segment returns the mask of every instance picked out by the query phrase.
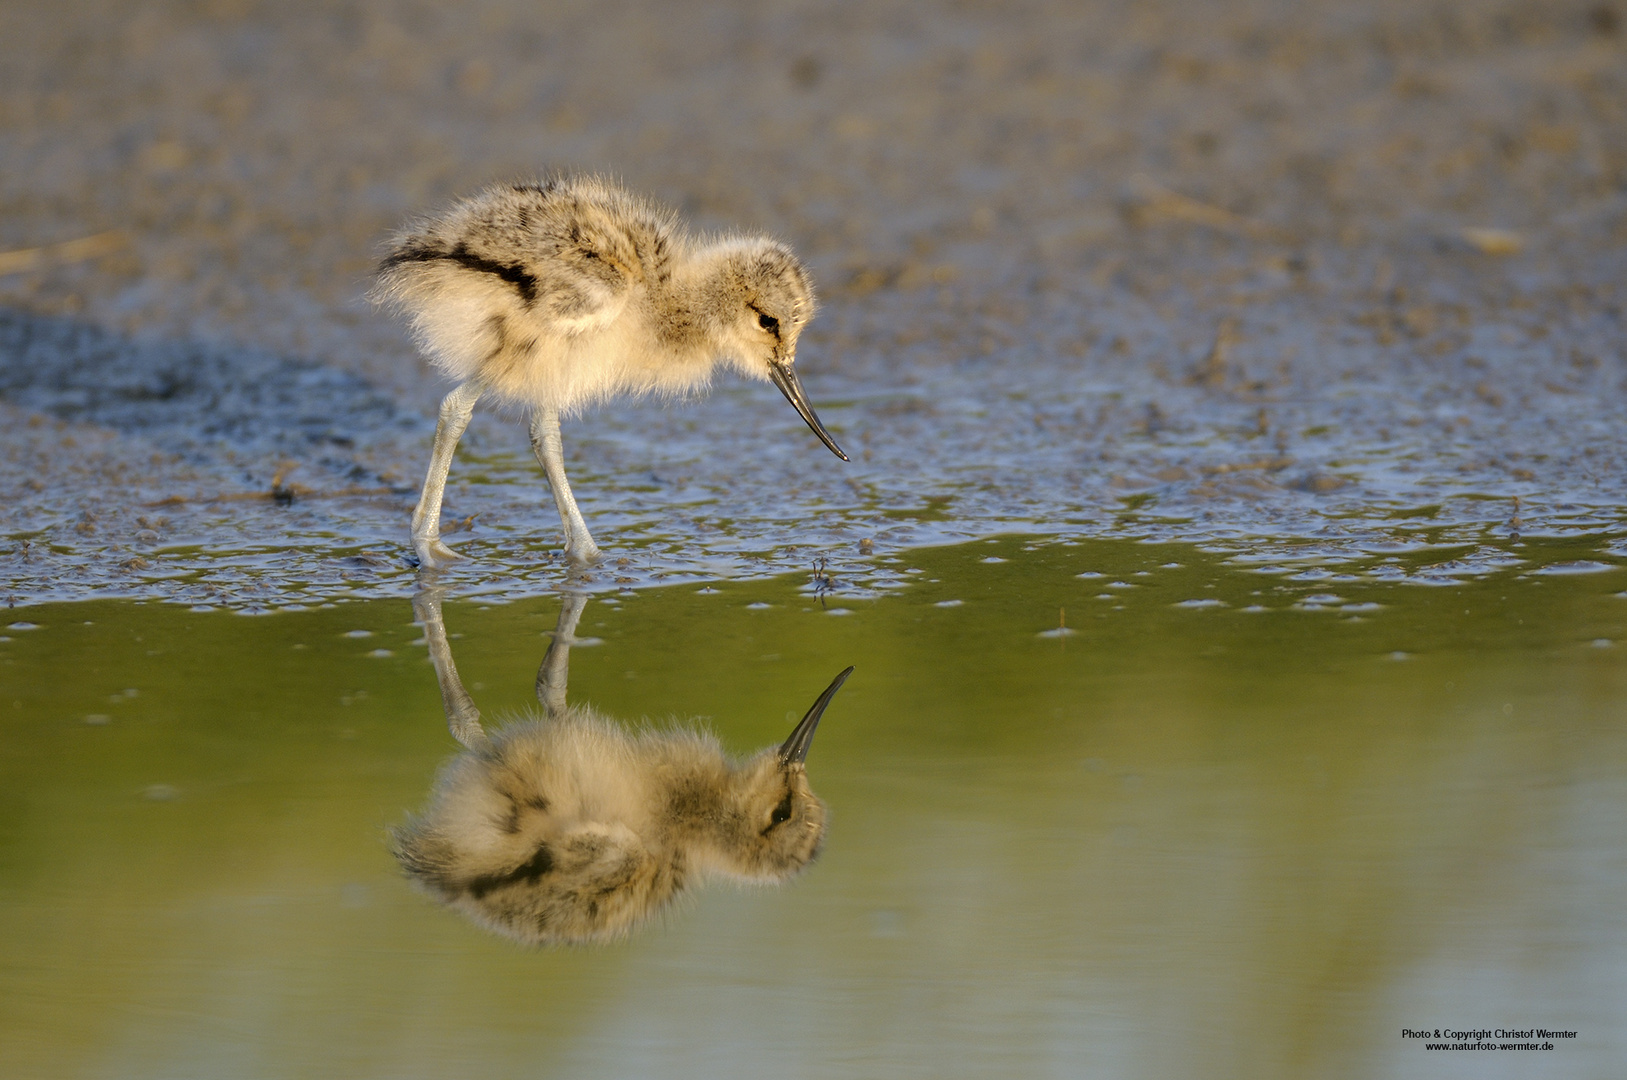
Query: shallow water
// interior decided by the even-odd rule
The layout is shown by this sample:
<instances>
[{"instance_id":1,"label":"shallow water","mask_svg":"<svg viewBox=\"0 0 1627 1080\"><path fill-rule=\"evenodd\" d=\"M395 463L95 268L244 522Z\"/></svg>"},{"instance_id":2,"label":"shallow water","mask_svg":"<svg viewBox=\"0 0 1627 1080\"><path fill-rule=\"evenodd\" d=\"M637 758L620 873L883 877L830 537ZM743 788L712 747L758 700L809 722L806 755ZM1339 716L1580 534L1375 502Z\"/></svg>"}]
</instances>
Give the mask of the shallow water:
<instances>
[{"instance_id":1,"label":"shallow water","mask_svg":"<svg viewBox=\"0 0 1627 1080\"><path fill-rule=\"evenodd\" d=\"M618 946L533 952L494 938L410 889L389 856L384 830L421 804L452 743L426 651L406 599L361 601L257 617L109 600L19 609L0 635L0 868L0 1043L18 1076L282 1076L312 1067L353 1075L743 1076L773 1068L792 1076L1269 1076L1602 1075L1627 1052L1620 1009L1627 934L1619 898L1627 873L1627 571L1590 541L1522 541L1504 566L1441 588L1397 580L1304 578L1182 545L1106 541L1060 544L1013 538L909 553L894 566L905 585L873 598L827 591L806 576L645 589L590 599L570 660L570 698L626 720L700 717L738 752L773 743L838 668L859 667L826 716L808 768L834 819L822 859L785 889L703 888L654 927ZM488 722L526 711L558 599L446 603L458 669ZM1398 1032L1423 1026L1575 1028L1580 1038L1551 1052L1431 1053Z\"/></svg>"}]
</instances>

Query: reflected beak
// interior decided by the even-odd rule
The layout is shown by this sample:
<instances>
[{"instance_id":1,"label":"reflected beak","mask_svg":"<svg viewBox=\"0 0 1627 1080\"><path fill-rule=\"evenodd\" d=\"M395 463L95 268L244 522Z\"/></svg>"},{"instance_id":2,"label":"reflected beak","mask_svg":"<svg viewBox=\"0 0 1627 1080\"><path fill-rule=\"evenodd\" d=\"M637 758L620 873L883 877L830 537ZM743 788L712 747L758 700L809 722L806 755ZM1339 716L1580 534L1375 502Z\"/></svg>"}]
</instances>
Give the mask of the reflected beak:
<instances>
[{"instance_id":1,"label":"reflected beak","mask_svg":"<svg viewBox=\"0 0 1627 1080\"><path fill-rule=\"evenodd\" d=\"M839 674L819 697L779 750L779 758L786 764L800 765L805 761L816 729L823 713L831 701L855 668L850 666Z\"/></svg>"},{"instance_id":2,"label":"reflected beak","mask_svg":"<svg viewBox=\"0 0 1627 1080\"><path fill-rule=\"evenodd\" d=\"M817 436L836 456L845 461L850 460L825 429L806 397L797 375L790 365L771 362L769 368L772 380Z\"/></svg>"}]
</instances>

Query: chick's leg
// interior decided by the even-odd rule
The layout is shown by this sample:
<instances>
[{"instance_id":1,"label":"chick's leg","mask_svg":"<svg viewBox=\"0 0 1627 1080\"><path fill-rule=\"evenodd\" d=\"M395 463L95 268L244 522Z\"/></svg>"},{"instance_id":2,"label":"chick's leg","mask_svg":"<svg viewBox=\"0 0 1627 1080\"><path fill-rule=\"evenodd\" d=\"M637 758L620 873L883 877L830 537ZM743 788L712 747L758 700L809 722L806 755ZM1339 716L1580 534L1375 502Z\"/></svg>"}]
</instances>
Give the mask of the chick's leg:
<instances>
[{"instance_id":1,"label":"chick's leg","mask_svg":"<svg viewBox=\"0 0 1627 1080\"><path fill-rule=\"evenodd\" d=\"M548 716L555 719L562 718L566 711L568 673L570 646L576 640L575 632L588 599L585 594L574 593L563 596L561 612L551 643L539 668L536 681L536 693Z\"/></svg>"},{"instance_id":2,"label":"chick's leg","mask_svg":"<svg viewBox=\"0 0 1627 1080\"><path fill-rule=\"evenodd\" d=\"M602 556L591 536L575 500L565 474L558 411L543 409L534 414L531 426L531 439L533 450L546 475L560 515L565 534L565 553L571 563L581 566L590 565Z\"/></svg>"},{"instance_id":3,"label":"chick's leg","mask_svg":"<svg viewBox=\"0 0 1627 1080\"><path fill-rule=\"evenodd\" d=\"M470 420L474 406L480 395L479 387L467 382L452 390L442 402L430 463L419 502L412 519L412 538L422 569L435 569L446 565L460 556L440 541L440 517L445 483L455 449Z\"/></svg>"},{"instance_id":4,"label":"chick's leg","mask_svg":"<svg viewBox=\"0 0 1627 1080\"><path fill-rule=\"evenodd\" d=\"M461 682L453 660L442 614L443 588L434 587L420 590L412 599L415 618L421 624L440 687L449 730L459 743L470 749L478 749L488 742L480 721L480 714Z\"/></svg>"}]
</instances>

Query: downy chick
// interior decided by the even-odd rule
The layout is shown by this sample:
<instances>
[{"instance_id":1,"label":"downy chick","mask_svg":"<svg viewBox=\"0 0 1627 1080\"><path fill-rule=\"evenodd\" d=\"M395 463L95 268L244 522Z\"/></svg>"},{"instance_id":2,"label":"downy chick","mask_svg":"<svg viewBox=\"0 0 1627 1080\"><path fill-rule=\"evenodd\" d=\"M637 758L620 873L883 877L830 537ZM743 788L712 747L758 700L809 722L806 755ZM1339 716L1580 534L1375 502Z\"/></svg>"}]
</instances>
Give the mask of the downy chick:
<instances>
[{"instance_id":1,"label":"downy chick","mask_svg":"<svg viewBox=\"0 0 1627 1080\"><path fill-rule=\"evenodd\" d=\"M393 831L395 853L410 877L430 894L498 933L531 945L615 940L653 917L689 884L709 876L764 883L785 881L814 861L824 839L828 811L806 780L805 758L822 714L853 668L838 674L783 743L741 760L730 757L710 733L685 729L631 731L589 707L564 705L564 674L569 645L584 599L569 600L537 682L549 716L514 724L487 738L451 664L438 604L421 596L416 603L437 664L451 729L470 749L444 767L426 810Z\"/></svg>"},{"instance_id":2,"label":"downy chick","mask_svg":"<svg viewBox=\"0 0 1627 1080\"><path fill-rule=\"evenodd\" d=\"M436 569L459 557L439 538L442 500L451 457L479 399L530 411L532 447L548 478L564 528L566 556L581 566L601 557L565 477L560 420L592 404L621 396L684 395L704 389L721 363L750 378L772 380L820 440L839 458L848 459L814 413L794 368L798 337L817 309L808 273L787 245L763 236L692 237L673 214L601 177L560 176L541 183L496 185L460 201L438 216L411 224L392 238L373 296L406 315L425 355L458 385L444 399L423 492L411 526L421 567Z\"/></svg>"}]
</instances>

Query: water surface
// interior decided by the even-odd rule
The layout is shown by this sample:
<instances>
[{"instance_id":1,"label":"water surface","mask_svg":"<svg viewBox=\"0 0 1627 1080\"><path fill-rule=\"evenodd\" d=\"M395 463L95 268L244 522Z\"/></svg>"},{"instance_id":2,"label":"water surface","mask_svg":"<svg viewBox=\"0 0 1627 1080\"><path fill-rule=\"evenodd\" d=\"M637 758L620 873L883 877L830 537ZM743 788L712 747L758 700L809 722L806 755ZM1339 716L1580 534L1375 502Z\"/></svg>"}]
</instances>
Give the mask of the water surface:
<instances>
[{"instance_id":1,"label":"water surface","mask_svg":"<svg viewBox=\"0 0 1627 1080\"><path fill-rule=\"evenodd\" d=\"M19 609L1 635L0 1038L18 1075L156 1077L347 1075L745 1076L773 1067L790 1076L1307 1076L1600 1075L1627 1053L1620 1011L1627 931L1619 899L1627 872L1627 572L1589 543L1526 541L1508 548L1509 564L1450 585L1297 577L1278 565L1239 565L1188 545L1100 542L1060 545L1010 538L900 556L895 571L910 584L880 597L845 594L807 576L642 590L590 599L570 661L570 698L629 722L699 717L738 753L776 742L835 670L859 667L827 715L808 767L834 818L823 858L784 889L703 888L655 927L618 946L529 952L489 935L410 889L388 853L385 829L422 804L437 767L453 753L431 665L407 600L354 602L259 617L110 601ZM545 597L508 604L448 600L445 619L460 673L489 724L534 708L533 683L560 601ZM1579 1040L1549 1054L1431 1054L1398 1033L1424 1024L1577 1028Z\"/></svg>"}]
</instances>

